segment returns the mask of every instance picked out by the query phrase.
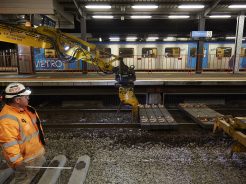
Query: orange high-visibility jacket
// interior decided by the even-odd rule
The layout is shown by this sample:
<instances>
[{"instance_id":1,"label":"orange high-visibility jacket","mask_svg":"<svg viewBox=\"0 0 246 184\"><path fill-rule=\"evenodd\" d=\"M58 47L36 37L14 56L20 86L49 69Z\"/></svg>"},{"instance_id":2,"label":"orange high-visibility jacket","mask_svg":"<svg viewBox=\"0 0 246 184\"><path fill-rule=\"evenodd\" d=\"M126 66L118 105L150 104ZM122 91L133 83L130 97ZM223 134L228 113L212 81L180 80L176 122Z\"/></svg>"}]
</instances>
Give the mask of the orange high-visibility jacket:
<instances>
[{"instance_id":1,"label":"orange high-visibility jacket","mask_svg":"<svg viewBox=\"0 0 246 184\"><path fill-rule=\"evenodd\" d=\"M14 168L23 162L27 162L43 154L44 154L44 147L40 140L38 127L36 123L38 117L37 113L29 111L27 108L22 110L8 105L6 104L0 113L0 144L3 151L3 154L7 162L10 167Z\"/></svg>"}]
</instances>

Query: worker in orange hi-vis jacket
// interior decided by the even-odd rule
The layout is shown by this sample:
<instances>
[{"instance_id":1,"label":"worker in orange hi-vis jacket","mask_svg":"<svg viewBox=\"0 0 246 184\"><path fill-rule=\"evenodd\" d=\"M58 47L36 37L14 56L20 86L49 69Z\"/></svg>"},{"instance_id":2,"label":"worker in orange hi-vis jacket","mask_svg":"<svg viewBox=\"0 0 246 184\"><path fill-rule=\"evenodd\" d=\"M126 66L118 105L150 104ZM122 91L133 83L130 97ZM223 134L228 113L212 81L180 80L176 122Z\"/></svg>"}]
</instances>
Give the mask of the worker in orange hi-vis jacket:
<instances>
[{"instance_id":1,"label":"worker in orange hi-vis jacket","mask_svg":"<svg viewBox=\"0 0 246 184\"><path fill-rule=\"evenodd\" d=\"M42 166L46 161L44 155L45 151L44 147L45 143L44 139L44 135L40 120L36 111L34 108L28 105L29 101L29 95L31 94L31 90L20 83L10 83L5 89L2 95L5 104L0 114L0 143L3 153L3 155L9 167L13 168L15 172L15 179L11 182L16 183L26 184L30 183L39 170L35 169L31 169L26 166Z\"/></svg>"}]
</instances>

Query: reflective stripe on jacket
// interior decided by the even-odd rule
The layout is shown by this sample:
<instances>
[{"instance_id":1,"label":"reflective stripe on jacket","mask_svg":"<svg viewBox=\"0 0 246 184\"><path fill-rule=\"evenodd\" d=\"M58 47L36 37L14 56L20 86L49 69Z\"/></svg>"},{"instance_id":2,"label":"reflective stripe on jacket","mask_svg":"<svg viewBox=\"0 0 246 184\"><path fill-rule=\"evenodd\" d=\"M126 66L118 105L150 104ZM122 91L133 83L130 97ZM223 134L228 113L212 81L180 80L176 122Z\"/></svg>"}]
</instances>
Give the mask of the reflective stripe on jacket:
<instances>
[{"instance_id":1,"label":"reflective stripe on jacket","mask_svg":"<svg viewBox=\"0 0 246 184\"><path fill-rule=\"evenodd\" d=\"M5 105L0 113L0 144L2 148L4 157L10 166L14 167L23 161L26 162L44 153L44 148L40 140L39 135L39 131L36 123L37 119L36 114L26 109L22 111L14 107L7 105Z\"/></svg>"}]
</instances>

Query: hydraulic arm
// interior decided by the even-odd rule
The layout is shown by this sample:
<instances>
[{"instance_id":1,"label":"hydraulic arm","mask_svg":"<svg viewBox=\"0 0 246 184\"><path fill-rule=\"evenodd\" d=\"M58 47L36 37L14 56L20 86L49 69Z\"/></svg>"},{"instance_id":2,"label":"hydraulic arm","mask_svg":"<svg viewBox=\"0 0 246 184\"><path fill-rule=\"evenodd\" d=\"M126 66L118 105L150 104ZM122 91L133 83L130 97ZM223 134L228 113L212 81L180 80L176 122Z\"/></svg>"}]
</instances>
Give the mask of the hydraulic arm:
<instances>
[{"instance_id":1,"label":"hydraulic arm","mask_svg":"<svg viewBox=\"0 0 246 184\"><path fill-rule=\"evenodd\" d=\"M108 74L115 74L116 85L119 89L119 97L122 103L131 105L133 110L133 115L135 119L138 111L138 101L135 96L134 89L134 82L136 79L135 71L133 66L129 67L123 63L123 59L117 56L110 54L110 60L106 61L100 58L99 50L96 47L96 45L87 42L74 36L64 33L59 30L52 28L41 26L36 28L21 26L5 23L0 23L0 41L30 46L38 48L55 49L58 56L62 61L67 62L72 62L81 60L85 62L89 63L99 68L103 73ZM117 67L113 66L113 63L117 61L120 63ZM104 53L105 55L109 53Z\"/></svg>"},{"instance_id":2,"label":"hydraulic arm","mask_svg":"<svg viewBox=\"0 0 246 184\"><path fill-rule=\"evenodd\" d=\"M236 141L231 147L231 157L234 152L246 152L246 117L237 117L233 118L232 116L225 116L223 117L219 117L215 120L213 132L215 132L219 129L223 130L226 133L230 136Z\"/></svg>"}]
</instances>

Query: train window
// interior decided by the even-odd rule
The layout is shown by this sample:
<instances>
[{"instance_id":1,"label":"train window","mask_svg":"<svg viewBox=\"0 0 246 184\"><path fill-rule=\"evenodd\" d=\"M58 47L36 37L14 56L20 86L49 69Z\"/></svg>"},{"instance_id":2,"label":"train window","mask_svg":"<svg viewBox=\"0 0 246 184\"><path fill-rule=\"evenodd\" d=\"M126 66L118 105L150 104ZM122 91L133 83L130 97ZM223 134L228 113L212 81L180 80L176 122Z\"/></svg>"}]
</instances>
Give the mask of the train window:
<instances>
[{"instance_id":1,"label":"train window","mask_svg":"<svg viewBox=\"0 0 246 184\"><path fill-rule=\"evenodd\" d=\"M190 48L190 57L197 57L197 48ZM206 48L203 48L203 57L206 57Z\"/></svg>"},{"instance_id":2,"label":"train window","mask_svg":"<svg viewBox=\"0 0 246 184\"><path fill-rule=\"evenodd\" d=\"M119 48L119 56L120 56L124 58L133 58L134 54L134 48Z\"/></svg>"},{"instance_id":3,"label":"train window","mask_svg":"<svg viewBox=\"0 0 246 184\"><path fill-rule=\"evenodd\" d=\"M102 58L110 58L111 56L111 48L104 48L100 49L99 54L101 59Z\"/></svg>"},{"instance_id":4,"label":"train window","mask_svg":"<svg viewBox=\"0 0 246 184\"><path fill-rule=\"evenodd\" d=\"M196 57L197 53L197 48L191 48L190 51L190 57Z\"/></svg>"},{"instance_id":5,"label":"train window","mask_svg":"<svg viewBox=\"0 0 246 184\"><path fill-rule=\"evenodd\" d=\"M239 56L243 57L246 57L246 48L241 48L241 55Z\"/></svg>"},{"instance_id":6,"label":"train window","mask_svg":"<svg viewBox=\"0 0 246 184\"><path fill-rule=\"evenodd\" d=\"M57 58L56 53L57 52L53 49L45 49L45 58Z\"/></svg>"},{"instance_id":7,"label":"train window","mask_svg":"<svg viewBox=\"0 0 246 184\"><path fill-rule=\"evenodd\" d=\"M142 57L152 58L156 58L157 56L157 48L142 48Z\"/></svg>"},{"instance_id":8,"label":"train window","mask_svg":"<svg viewBox=\"0 0 246 184\"><path fill-rule=\"evenodd\" d=\"M170 48L165 48L165 53L164 53L166 57L174 57L175 58L180 57L180 48L178 47L168 47Z\"/></svg>"},{"instance_id":9,"label":"train window","mask_svg":"<svg viewBox=\"0 0 246 184\"><path fill-rule=\"evenodd\" d=\"M216 57L220 58L225 57L231 57L232 53L232 48L230 47L218 47L216 50Z\"/></svg>"}]
</instances>

